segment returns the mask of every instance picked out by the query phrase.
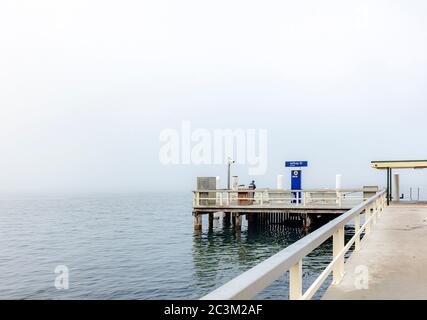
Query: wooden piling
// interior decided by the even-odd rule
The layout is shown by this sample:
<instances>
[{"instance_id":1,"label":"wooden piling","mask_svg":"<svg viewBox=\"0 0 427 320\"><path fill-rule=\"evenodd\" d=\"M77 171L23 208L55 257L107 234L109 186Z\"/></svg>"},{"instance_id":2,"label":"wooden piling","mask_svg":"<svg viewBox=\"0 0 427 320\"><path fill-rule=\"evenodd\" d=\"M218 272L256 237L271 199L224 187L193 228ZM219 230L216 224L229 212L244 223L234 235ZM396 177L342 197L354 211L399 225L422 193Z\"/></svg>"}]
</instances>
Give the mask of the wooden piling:
<instances>
[{"instance_id":1,"label":"wooden piling","mask_svg":"<svg viewBox=\"0 0 427 320\"><path fill-rule=\"evenodd\" d=\"M201 230L202 228L202 215L196 212L192 215L194 215L194 230Z\"/></svg>"},{"instance_id":2,"label":"wooden piling","mask_svg":"<svg viewBox=\"0 0 427 320\"><path fill-rule=\"evenodd\" d=\"M303 227L307 229L311 226L312 219L311 219L310 215L306 214L303 217Z\"/></svg>"},{"instance_id":3,"label":"wooden piling","mask_svg":"<svg viewBox=\"0 0 427 320\"><path fill-rule=\"evenodd\" d=\"M253 226L255 223L255 215L253 214L246 214L246 219L248 223L248 226Z\"/></svg>"},{"instance_id":4,"label":"wooden piling","mask_svg":"<svg viewBox=\"0 0 427 320\"><path fill-rule=\"evenodd\" d=\"M212 229L213 228L214 214L215 213L210 213L208 214L209 218L209 229Z\"/></svg>"},{"instance_id":5,"label":"wooden piling","mask_svg":"<svg viewBox=\"0 0 427 320\"><path fill-rule=\"evenodd\" d=\"M223 223L226 225L230 225L231 223L231 216L230 212L225 212L227 213L224 213L223 219Z\"/></svg>"},{"instance_id":6,"label":"wooden piling","mask_svg":"<svg viewBox=\"0 0 427 320\"><path fill-rule=\"evenodd\" d=\"M242 215L241 217L240 213L233 213L232 215L233 225L238 228L240 228L242 224Z\"/></svg>"}]
</instances>

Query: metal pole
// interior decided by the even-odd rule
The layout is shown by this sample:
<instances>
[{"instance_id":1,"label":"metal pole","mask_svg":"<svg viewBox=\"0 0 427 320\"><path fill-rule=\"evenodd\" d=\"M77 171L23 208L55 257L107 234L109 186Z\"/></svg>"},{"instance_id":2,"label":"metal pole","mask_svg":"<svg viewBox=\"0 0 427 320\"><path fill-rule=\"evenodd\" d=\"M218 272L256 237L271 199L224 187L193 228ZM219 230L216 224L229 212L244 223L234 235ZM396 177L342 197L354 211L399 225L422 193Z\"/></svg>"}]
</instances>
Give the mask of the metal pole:
<instances>
[{"instance_id":1,"label":"metal pole","mask_svg":"<svg viewBox=\"0 0 427 320\"><path fill-rule=\"evenodd\" d=\"M394 201L400 201L400 178L398 173L394 173L396 174L393 174L393 188L394 192L393 193L393 197Z\"/></svg>"},{"instance_id":2,"label":"metal pole","mask_svg":"<svg viewBox=\"0 0 427 320\"><path fill-rule=\"evenodd\" d=\"M283 177L284 179L283 175L277 175L277 189L284 189L284 181Z\"/></svg>"},{"instance_id":3,"label":"metal pole","mask_svg":"<svg viewBox=\"0 0 427 320\"><path fill-rule=\"evenodd\" d=\"M387 168L387 204L389 207L390 203L390 168Z\"/></svg>"},{"instance_id":4,"label":"metal pole","mask_svg":"<svg viewBox=\"0 0 427 320\"><path fill-rule=\"evenodd\" d=\"M232 162L228 161L228 166L227 181L228 190L232 189L231 188L231 163Z\"/></svg>"},{"instance_id":5,"label":"metal pole","mask_svg":"<svg viewBox=\"0 0 427 320\"><path fill-rule=\"evenodd\" d=\"M341 205L341 197L342 195L340 191L337 191L343 188L342 187L342 175L340 174L336 174L336 191L337 189L336 196L336 203L340 205Z\"/></svg>"},{"instance_id":6,"label":"metal pole","mask_svg":"<svg viewBox=\"0 0 427 320\"><path fill-rule=\"evenodd\" d=\"M392 175L393 177L392 173L392 169L390 167L390 173L389 178L390 176L389 180L390 178L390 203L393 199L392 194L393 187L392 182Z\"/></svg>"}]
</instances>

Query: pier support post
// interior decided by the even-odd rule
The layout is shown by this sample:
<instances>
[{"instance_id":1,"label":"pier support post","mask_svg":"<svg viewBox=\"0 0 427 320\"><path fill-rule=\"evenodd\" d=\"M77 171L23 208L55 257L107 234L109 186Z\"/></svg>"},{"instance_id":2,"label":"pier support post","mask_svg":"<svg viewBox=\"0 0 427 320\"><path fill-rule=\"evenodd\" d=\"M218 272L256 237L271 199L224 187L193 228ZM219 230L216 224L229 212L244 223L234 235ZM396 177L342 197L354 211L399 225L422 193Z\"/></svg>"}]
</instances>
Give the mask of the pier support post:
<instances>
[{"instance_id":1,"label":"pier support post","mask_svg":"<svg viewBox=\"0 0 427 320\"><path fill-rule=\"evenodd\" d=\"M198 213L194 213L193 216L194 214L194 230L201 230L202 228L202 215Z\"/></svg>"},{"instance_id":2,"label":"pier support post","mask_svg":"<svg viewBox=\"0 0 427 320\"><path fill-rule=\"evenodd\" d=\"M254 225L255 219L255 215L254 213L250 213L246 215L246 218L248 222L248 226L252 226L251 227Z\"/></svg>"},{"instance_id":3,"label":"pier support post","mask_svg":"<svg viewBox=\"0 0 427 320\"><path fill-rule=\"evenodd\" d=\"M344 226L342 226L334 233L333 238L333 259L335 259L339 257L333 269L333 284L339 284L341 281L344 275L344 254L341 254L343 249L344 249Z\"/></svg>"},{"instance_id":4,"label":"pier support post","mask_svg":"<svg viewBox=\"0 0 427 320\"><path fill-rule=\"evenodd\" d=\"M233 214L234 218L234 224L236 228L240 228L242 223L242 215L241 217L240 213L235 213Z\"/></svg>"},{"instance_id":5,"label":"pier support post","mask_svg":"<svg viewBox=\"0 0 427 320\"><path fill-rule=\"evenodd\" d=\"M306 213L303 217L303 227L306 229L308 229L311 225L312 220L310 216L307 214Z\"/></svg>"},{"instance_id":6,"label":"pier support post","mask_svg":"<svg viewBox=\"0 0 427 320\"><path fill-rule=\"evenodd\" d=\"M226 225L230 225L231 223L231 216L230 212L226 212L225 214L224 212L223 220L223 224Z\"/></svg>"},{"instance_id":7,"label":"pier support post","mask_svg":"<svg viewBox=\"0 0 427 320\"><path fill-rule=\"evenodd\" d=\"M215 213L210 213L208 214L209 218L209 229L212 229L213 228L214 214Z\"/></svg>"}]
</instances>

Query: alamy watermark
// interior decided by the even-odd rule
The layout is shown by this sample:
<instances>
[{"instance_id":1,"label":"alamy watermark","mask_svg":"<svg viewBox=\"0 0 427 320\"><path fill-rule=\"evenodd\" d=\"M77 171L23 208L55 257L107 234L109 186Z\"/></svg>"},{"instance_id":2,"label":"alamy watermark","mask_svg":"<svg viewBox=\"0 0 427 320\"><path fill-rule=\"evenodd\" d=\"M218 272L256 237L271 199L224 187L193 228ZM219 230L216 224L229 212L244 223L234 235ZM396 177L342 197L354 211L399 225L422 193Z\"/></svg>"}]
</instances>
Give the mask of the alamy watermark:
<instances>
[{"instance_id":1,"label":"alamy watermark","mask_svg":"<svg viewBox=\"0 0 427 320\"><path fill-rule=\"evenodd\" d=\"M358 265L355 269L354 274L355 272L354 285L357 290L365 290L369 289L369 269L367 266L363 265Z\"/></svg>"},{"instance_id":2,"label":"alamy watermark","mask_svg":"<svg viewBox=\"0 0 427 320\"><path fill-rule=\"evenodd\" d=\"M69 271L67 266L63 265L58 265L55 269L54 271L57 275L55 279L54 285L57 290L68 290L69 288Z\"/></svg>"},{"instance_id":3,"label":"alamy watermark","mask_svg":"<svg viewBox=\"0 0 427 320\"><path fill-rule=\"evenodd\" d=\"M159 137L161 144L159 155L160 162L165 165L180 164L210 165L214 164L218 165L227 163L227 159L233 159L236 164L248 165L248 175L262 175L266 173L268 162L267 156L268 142L268 134L266 129L218 129L210 130L202 128L193 129L190 121L183 121L180 129L165 129L161 132Z\"/></svg>"}]
</instances>

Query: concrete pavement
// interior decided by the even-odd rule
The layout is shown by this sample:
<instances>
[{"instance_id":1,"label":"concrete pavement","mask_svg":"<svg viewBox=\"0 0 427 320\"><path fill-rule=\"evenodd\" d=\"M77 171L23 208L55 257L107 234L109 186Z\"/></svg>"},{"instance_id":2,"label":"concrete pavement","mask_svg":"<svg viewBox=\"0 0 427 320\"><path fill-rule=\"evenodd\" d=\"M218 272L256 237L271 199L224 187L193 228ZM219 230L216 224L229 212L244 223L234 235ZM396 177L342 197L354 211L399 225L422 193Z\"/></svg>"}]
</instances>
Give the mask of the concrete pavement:
<instances>
[{"instance_id":1,"label":"concrete pavement","mask_svg":"<svg viewBox=\"0 0 427 320\"><path fill-rule=\"evenodd\" d=\"M340 300L355 299L374 299L378 300L397 299L427 299L427 206L423 204L405 204L401 203L387 208L374 226L370 234L365 236L359 252L354 252L345 264L345 275L340 284L330 286L324 295L322 299L336 299ZM367 283L369 289L363 289Z\"/></svg>"}]
</instances>

